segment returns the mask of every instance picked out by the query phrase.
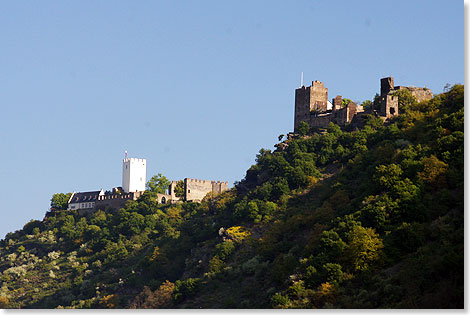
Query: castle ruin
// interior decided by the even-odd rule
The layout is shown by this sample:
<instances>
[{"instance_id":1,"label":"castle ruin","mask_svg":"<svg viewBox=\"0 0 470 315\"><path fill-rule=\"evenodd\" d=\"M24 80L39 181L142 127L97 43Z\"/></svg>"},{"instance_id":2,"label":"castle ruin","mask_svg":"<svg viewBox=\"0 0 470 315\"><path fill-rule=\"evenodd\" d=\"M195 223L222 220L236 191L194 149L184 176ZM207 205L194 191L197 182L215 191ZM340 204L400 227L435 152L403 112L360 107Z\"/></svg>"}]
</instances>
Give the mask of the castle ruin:
<instances>
[{"instance_id":1,"label":"castle ruin","mask_svg":"<svg viewBox=\"0 0 470 315\"><path fill-rule=\"evenodd\" d=\"M305 122L311 127L326 128L330 122L343 126L352 122L354 118L363 114L373 114L385 120L393 117L399 115L398 98L394 93L399 90L407 89L420 102L431 99L433 95L430 89L418 87L394 86L394 81L393 77L381 78L381 86L379 100L379 109L369 108L366 112L362 106L350 101L344 107L342 96L339 95L332 99L332 104L328 100L328 90L321 81L312 81L312 85L308 87L302 86L295 91L295 97L294 130L298 127L301 122Z\"/></svg>"},{"instance_id":2,"label":"castle ruin","mask_svg":"<svg viewBox=\"0 0 470 315\"><path fill-rule=\"evenodd\" d=\"M76 210L81 215L91 214L99 210L119 209L124 207L126 202L130 200L136 200L144 194L146 181L146 159L128 158L126 153L122 170L122 187L116 187L109 191L105 191L73 192L68 201L68 210ZM176 196L175 189L178 182L173 180L168 188L168 194L157 193L155 201L162 204L173 203L183 201L201 202L204 197L210 192L217 194L222 192L228 190L228 181L213 181L185 178L183 182L184 184L184 194L181 198Z\"/></svg>"},{"instance_id":3,"label":"castle ruin","mask_svg":"<svg viewBox=\"0 0 470 315\"><path fill-rule=\"evenodd\" d=\"M186 201L200 202L206 195L210 192L217 194L222 192L228 190L228 181L216 181L184 178L184 195L182 199ZM178 182L173 180L169 187L169 196L166 196L166 198L176 202L181 199L175 195L175 190L176 186Z\"/></svg>"}]
</instances>

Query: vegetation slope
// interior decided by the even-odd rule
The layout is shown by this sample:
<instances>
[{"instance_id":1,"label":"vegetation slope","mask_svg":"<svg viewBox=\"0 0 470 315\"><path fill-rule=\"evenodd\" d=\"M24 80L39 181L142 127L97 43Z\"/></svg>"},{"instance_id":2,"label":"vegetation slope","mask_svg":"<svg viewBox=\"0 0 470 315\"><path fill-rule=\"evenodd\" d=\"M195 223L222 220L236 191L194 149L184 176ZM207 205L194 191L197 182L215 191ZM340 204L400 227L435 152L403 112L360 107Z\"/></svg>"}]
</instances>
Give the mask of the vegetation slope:
<instances>
[{"instance_id":1,"label":"vegetation slope","mask_svg":"<svg viewBox=\"0 0 470 315\"><path fill-rule=\"evenodd\" d=\"M0 243L0 306L10 308L462 308L464 299L464 188L464 86L457 85L427 102L419 103L406 92L399 92L401 116L385 124L378 118L367 116L361 129L345 131L332 124L325 130L309 130L303 124L296 135L278 144L275 151L261 149L254 164L246 173L245 178L228 191L218 195L208 195L201 204L187 202L175 205L160 205L155 202L154 192L148 191L139 200L128 202L125 208L81 217L73 211L53 211L42 221L29 221L23 229L7 235Z\"/></svg>"}]
</instances>

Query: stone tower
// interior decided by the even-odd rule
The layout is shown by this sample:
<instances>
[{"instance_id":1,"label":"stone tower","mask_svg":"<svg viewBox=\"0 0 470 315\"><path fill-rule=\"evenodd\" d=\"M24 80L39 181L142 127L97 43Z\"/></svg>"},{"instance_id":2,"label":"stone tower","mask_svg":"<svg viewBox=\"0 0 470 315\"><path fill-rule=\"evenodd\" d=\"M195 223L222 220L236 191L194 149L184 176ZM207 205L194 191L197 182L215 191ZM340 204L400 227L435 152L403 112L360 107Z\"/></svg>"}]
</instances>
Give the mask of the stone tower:
<instances>
[{"instance_id":1,"label":"stone tower","mask_svg":"<svg viewBox=\"0 0 470 315\"><path fill-rule=\"evenodd\" d=\"M387 94L394 89L394 81L393 77L387 77L381 79L381 96L383 96Z\"/></svg>"},{"instance_id":2,"label":"stone tower","mask_svg":"<svg viewBox=\"0 0 470 315\"><path fill-rule=\"evenodd\" d=\"M132 158L128 158L126 157L123 161L122 184L123 191L126 193L140 191L144 191L146 183L146 159Z\"/></svg>"},{"instance_id":3,"label":"stone tower","mask_svg":"<svg viewBox=\"0 0 470 315\"><path fill-rule=\"evenodd\" d=\"M394 116L398 116L399 115L398 106L398 96L393 95L389 94L385 94L387 95L382 96L380 112L380 116L387 117L385 118L390 118Z\"/></svg>"},{"instance_id":4,"label":"stone tower","mask_svg":"<svg viewBox=\"0 0 470 315\"><path fill-rule=\"evenodd\" d=\"M300 122L304 121L308 124L310 121L310 116L312 111L319 112L324 112L327 110L328 96L328 89L324 87L324 83L317 81L312 81L312 85L308 87L303 86L297 89L296 88L295 101L294 130L296 129L300 123Z\"/></svg>"},{"instance_id":5,"label":"stone tower","mask_svg":"<svg viewBox=\"0 0 470 315\"><path fill-rule=\"evenodd\" d=\"M398 108L398 97L389 93L395 90L393 77L385 77L380 80L381 86L381 90L380 88L381 93L380 112L380 116L390 118L394 116L398 116L399 113Z\"/></svg>"},{"instance_id":6,"label":"stone tower","mask_svg":"<svg viewBox=\"0 0 470 315\"><path fill-rule=\"evenodd\" d=\"M331 110L336 111L337 111L341 109L342 107L342 97L341 95L337 95L333 100L333 109Z\"/></svg>"}]
</instances>

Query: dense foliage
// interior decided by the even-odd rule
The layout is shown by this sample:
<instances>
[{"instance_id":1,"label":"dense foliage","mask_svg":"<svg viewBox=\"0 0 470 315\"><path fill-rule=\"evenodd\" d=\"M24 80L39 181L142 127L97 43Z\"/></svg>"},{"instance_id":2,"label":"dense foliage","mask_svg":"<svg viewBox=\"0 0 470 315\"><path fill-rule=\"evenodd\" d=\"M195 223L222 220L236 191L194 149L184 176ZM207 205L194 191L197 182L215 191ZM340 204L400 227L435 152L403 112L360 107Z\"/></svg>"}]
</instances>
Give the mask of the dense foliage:
<instances>
[{"instance_id":1,"label":"dense foliage","mask_svg":"<svg viewBox=\"0 0 470 315\"><path fill-rule=\"evenodd\" d=\"M458 85L422 104L401 97L401 115L385 125L380 118L369 116L360 130L344 131L332 124L325 130L300 130L300 134L278 144L275 151L261 149L257 161L233 189L218 195L209 195L199 204L187 202L173 205L158 205L151 190L136 201L129 201L125 208L107 212L99 211L87 217L80 217L75 211L62 211L64 196L53 197L57 209L41 221L32 221L0 242L0 306L11 308L201 308L462 308L464 287L463 210L464 124L464 86ZM160 175L154 178L152 191L159 192Z\"/></svg>"}]
</instances>

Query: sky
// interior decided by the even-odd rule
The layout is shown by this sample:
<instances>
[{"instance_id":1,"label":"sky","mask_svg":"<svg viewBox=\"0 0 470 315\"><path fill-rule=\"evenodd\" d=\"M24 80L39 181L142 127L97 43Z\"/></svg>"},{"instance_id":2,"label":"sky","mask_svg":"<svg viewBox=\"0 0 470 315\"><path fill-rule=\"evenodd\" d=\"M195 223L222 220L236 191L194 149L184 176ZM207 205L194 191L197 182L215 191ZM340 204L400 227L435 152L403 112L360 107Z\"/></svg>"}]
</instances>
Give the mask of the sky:
<instances>
[{"instance_id":1,"label":"sky","mask_svg":"<svg viewBox=\"0 0 470 315\"><path fill-rule=\"evenodd\" d=\"M305 86L316 80L322 81L329 90L329 99L339 94L359 103L372 98L380 89L380 78L393 75L396 85L427 86L434 94L441 93L446 84L464 83L464 2L454 0L338 1L295 0L291 1L51 1L9 1L0 3L0 140L0 196L1 204L0 237L21 228L31 219L43 219L54 193L105 189L121 186L124 151L131 157L147 158L147 179L160 172L171 180L191 178L229 181L230 186L242 179L261 148L273 149L279 135L293 131L294 94L303 72Z\"/></svg>"}]
</instances>

